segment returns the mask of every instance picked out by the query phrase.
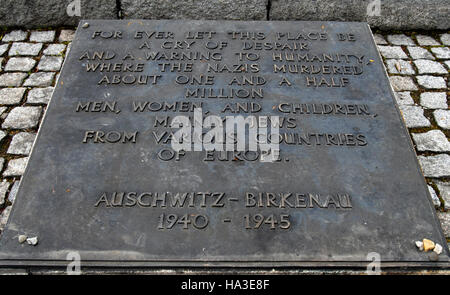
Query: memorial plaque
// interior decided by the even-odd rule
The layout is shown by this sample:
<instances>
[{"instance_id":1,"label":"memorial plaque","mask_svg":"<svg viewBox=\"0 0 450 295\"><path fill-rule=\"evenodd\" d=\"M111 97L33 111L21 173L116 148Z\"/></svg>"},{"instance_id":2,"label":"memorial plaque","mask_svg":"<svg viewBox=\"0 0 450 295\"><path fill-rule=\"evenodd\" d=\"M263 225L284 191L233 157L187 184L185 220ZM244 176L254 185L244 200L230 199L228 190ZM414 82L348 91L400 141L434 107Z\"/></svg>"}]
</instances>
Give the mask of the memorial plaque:
<instances>
[{"instance_id":1,"label":"memorial plaque","mask_svg":"<svg viewBox=\"0 0 450 295\"><path fill-rule=\"evenodd\" d=\"M449 252L406 128L402 120L382 62L367 23L318 22L153 21L147 20L108 21L81 21L38 135L8 223L0 239L1 265L5 267L18 266L65 267L67 254L76 251L82 259L82 267L290 267L363 267L371 261L369 253L378 253L382 266L448 266ZM238 146L239 129L234 130L230 147L207 149L205 138L220 138L230 120L254 118L261 135L266 129L268 149L262 149L264 141L257 141L257 150L250 150L251 124L246 125L244 135L249 140L241 150ZM445 247L437 258L416 249L415 240L430 239ZM173 142L183 128L197 136L183 138L192 148L177 149ZM19 234L39 238L36 246L18 242ZM220 123L211 124L218 116Z\"/></svg>"}]
</instances>

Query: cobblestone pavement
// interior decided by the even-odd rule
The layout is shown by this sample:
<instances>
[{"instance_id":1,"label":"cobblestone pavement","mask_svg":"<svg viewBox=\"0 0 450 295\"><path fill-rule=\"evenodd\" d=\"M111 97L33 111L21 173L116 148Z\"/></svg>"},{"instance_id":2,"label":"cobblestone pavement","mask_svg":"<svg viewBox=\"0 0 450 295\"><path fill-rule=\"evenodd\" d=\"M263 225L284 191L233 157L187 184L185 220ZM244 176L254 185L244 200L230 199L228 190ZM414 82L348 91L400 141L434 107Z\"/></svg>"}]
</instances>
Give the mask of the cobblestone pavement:
<instances>
[{"instance_id":1,"label":"cobblestone pavement","mask_svg":"<svg viewBox=\"0 0 450 295\"><path fill-rule=\"evenodd\" d=\"M375 33L375 39L389 75L401 111L417 152L419 162L422 168L447 240L450 241L450 112L449 107L450 33L437 33L419 34L408 32L394 34L384 33ZM75 31L68 29L32 31L17 30L0 32L0 101L0 212L0 228L5 225L15 198L21 176L25 169L30 151L65 56L70 46Z\"/></svg>"}]
</instances>

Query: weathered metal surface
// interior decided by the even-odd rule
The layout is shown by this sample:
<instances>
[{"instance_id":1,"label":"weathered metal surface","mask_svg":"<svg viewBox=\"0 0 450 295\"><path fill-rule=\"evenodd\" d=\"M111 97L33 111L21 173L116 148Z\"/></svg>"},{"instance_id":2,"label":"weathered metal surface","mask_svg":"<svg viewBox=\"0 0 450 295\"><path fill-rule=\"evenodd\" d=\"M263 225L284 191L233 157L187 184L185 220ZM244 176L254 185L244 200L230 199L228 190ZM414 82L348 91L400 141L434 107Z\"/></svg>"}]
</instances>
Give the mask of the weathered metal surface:
<instances>
[{"instance_id":1,"label":"weathered metal surface","mask_svg":"<svg viewBox=\"0 0 450 295\"><path fill-rule=\"evenodd\" d=\"M309 266L332 267L366 265L371 252L379 253L382 262L392 266L448 266L448 250L408 134L397 107L381 60L367 25L362 23L314 22L146 21L96 21L81 22L38 135L7 226L0 239L0 263L4 266L64 266L68 253L75 251L80 254L83 266L134 267L157 266L221 266L244 267L273 266ZM171 132L171 127L154 126L156 117L183 115L193 116L192 108L183 102L202 103L203 115L279 116L286 119L279 132L293 134L294 144L280 143L281 161L263 162L235 155L224 161L210 160L205 151L188 151L178 159L162 160L157 156L161 150L170 148L163 131ZM413 242L427 238L445 246L437 261L430 261L430 254L418 251ZM236 107L235 103L254 103L255 113L231 113L225 106ZM214 76L212 85L183 84L183 79L176 76L204 78ZM242 96L253 87L256 98L219 98L213 96L229 96L232 88ZM39 237L39 245L20 244L16 238L22 234ZM265 82L260 85L237 85L242 76ZM133 111L133 104L149 102L145 111ZM177 109L155 110L166 103L175 103ZM183 207L175 202L175 195L188 198ZM199 58L196 54L209 54L210 60ZM210 69L218 65L223 68L217 74ZM140 76L148 77L145 83L136 83ZM291 53L297 61L286 60ZM187 95L186 89L200 92ZM124 141L123 131L130 136ZM265 220L258 226L260 215Z\"/></svg>"}]
</instances>

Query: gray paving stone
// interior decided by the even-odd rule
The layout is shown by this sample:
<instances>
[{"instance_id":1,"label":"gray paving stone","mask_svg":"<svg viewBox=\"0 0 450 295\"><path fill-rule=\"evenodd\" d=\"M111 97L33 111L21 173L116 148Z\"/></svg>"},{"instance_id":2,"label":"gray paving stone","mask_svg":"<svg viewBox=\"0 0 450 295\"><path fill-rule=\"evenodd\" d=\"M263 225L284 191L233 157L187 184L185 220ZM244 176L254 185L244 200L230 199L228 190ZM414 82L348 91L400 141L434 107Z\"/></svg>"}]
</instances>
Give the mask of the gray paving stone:
<instances>
[{"instance_id":1,"label":"gray paving stone","mask_svg":"<svg viewBox=\"0 0 450 295\"><path fill-rule=\"evenodd\" d=\"M440 45L440 43L433 38L433 37L425 35L417 35L416 38L419 45L424 46L431 46Z\"/></svg>"},{"instance_id":2,"label":"gray paving stone","mask_svg":"<svg viewBox=\"0 0 450 295\"><path fill-rule=\"evenodd\" d=\"M26 40L28 34L26 31L18 30L14 30L9 33L5 34L5 35L2 39L3 42L19 41L23 41Z\"/></svg>"},{"instance_id":3,"label":"gray paving stone","mask_svg":"<svg viewBox=\"0 0 450 295\"><path fill-rule=\"evenodd\" d=\"M7 134L6 132L0 130L0 141L4 139L2 138L5 138Z\"/></svg>"},{"instance_id":4,"label":"gray paving stone","mask_svg":"<svg viewBox=\"0 0 450 295\"><path fill-rule=\"evenodd\" d=\"M450 183L448 182L444 182L436 181L436 186L437 186L441 197L444 201L444 209L446 210L450 210Z\"/></svg>"},{"instance_id":5,"label":"gray paving stone","mask_svg":"<svg viewBox=\"0 0 450 295\"><path fill-rule=\"evenodd\" d=\"M401 47L399 46L377 46L378 49L383 57L387 58L396 59L407 59L408 57Z\"/></svg>"},{"instance_id":6,"label":"gray paving stone","mask_svg":"<svg viewBox=\"0 0 450 295\"><path fill-rule=\"evenodd\" d=\"M418 83L421 86L428 89L442 89L446 88L446 83L443 77L437 77L425 75L423 76L416 76Z\"/></svg>"},{"instance_id":7,"label":"gray paving stone","mask_svg":"<svg viewBox=\"0 0 450 295\"><path fill-rule=\"evenodd\" d=\"M389 35L387 36L387 40L394 45L415 45L414 41L409 37L403 34L395 34L393 35Z\"/></svg>"},{"instance_id":8,"label":"gray paving stone","mask_svg":"<svg viewBox=\"0 0 450 295\"><path fill-rule=\"evenodd\" d=\"M58 72L55 79L55 85L58 85L59 80L60 76L60 72Z\"/></svg>"},{"instance_id":9,"label":"gray paving stone","mask_svg":"<svg viewBox=\"0 0 450 295\"><path fill-rule=\"evenodd\" d=\"M3 44L1 45L0 46L0 56L2 56L7 50L9 46L9 44Z\"/></svg>"},{"instance_id":10,"label":"gray paving stone","mask_svg":"<svg viewBox=\"0 0 450 295\"><path fill-rule=\"evenodd\" d=\"M62 55L66 47L67 46L64 44L49 44L45 50L44 50L43 54L46 55Z\"/></svg>"},{"instance_id":11,"label":"gray paving stone","mask_svg":"<svg viewBox=\"0 0 450 295\"><path fill-rule=\"evenodd\" d=\"M21 85L23 81L27 76L27 73L5 73L1 75L0 76L0 86L21 86Z\"/></svg>"},{"instance_id":12,"label":"gray paving stone","mask_svg":"<svg viewBox=\"0 0 450 295\"><path fill-rule=\"evenodd\" d=\"M444 35L443 33L440 37L442 44L449 46L450 44L450 34L446 33Z\"/></svg>"},{"instance_id":13,"label":"gray paving stone","mask_svg":"<svg viewBox=\"0 0 450 295\"><path fill-rule=\"evenodd\" d=\"M434 118L438 125L440 127L444 129L450 129L450 110L437 110L433 112L433 114Z\"/></svg>"},{"instance_id":14,"label":"gray paving stone","mask_svg":"<svg viewBox=\"0 0 450 295\"><path fill-rule=\"evenodd\" d=\"M450 152L450 143L443 132L440 130L432 130L424 133L413 133L411 134L416 145L418 151L423 151L444 152Z\"/></svg>"},{"instance_id":15,"label":"gray paving stone","mask_svg":"<svg viewBox=\"0 0 450 295\"><path fill-rule=\"evenodd\" d=\"M7 129L7 128L16 129L22 129L33 128L38 125L42 109L41 107L27 106L23 107L16 107L10 111L3 124L2 123L2 128Z\"/></svg>"},{"instance_id":16,"label":"gray paving stone","mask_svg":"<svg viewBox=\"0 0 450 295\"><path fill-rule=\"evenodd\" d=\"M27 99L27 103L36 104L48 104L51 98L54 88L55 87L47 87L45 88L35 88L31 89L28 93Z\"/></svg>"},{"instance_id":17,"label":"gray paving stone","mask_svg":"<svg viewBox=\"0 0 450 295\"><path fill-rule=\"evenodd\" d=\"M9 206L5 208L1 214L0 219L0 230L2 230L6 224L12 208L12 206Z\"/></svg>"},{"instance_id":18,"label":"gray paving stone","mask_svg":"<svg viewBox=\"0 0 450 295\"><path fill-rule=\"evenodd\" d=\"M420 106L421 104L424 108L433 109L447 109L447 97L446 92L426 92L420 94Z\"/></svg>"},{"instance_id":19,"label":"gray paving stone","mask_svg":"<svg viewBox=\"0 0 450 295\"><path fill-rule=\"evenodd\" d=\"M0 89L0 104L5 105L12 105L20 103L26 90L26 88L4 88Z\"/></svg>"},{"instance_id":20,"label":"gray paving stone","mask_svg":"<svg viewBox=\"0 0 450 295\"><path fill-rule=\"evenodd\" d=\"M38 72L30 75L30 77L24 82L24 86L49 86L52 84L55 73L51 72Z\"/></svg>"},{"instance_id":21,"label":"gray paving stone","mask_svg":"<svg viewBox=\"0 0 450 295\"><path fill-rule=\"evenodd\" d=\"M418 156L419 162L425 177L434 177L432 178L446 177L450 176L450 155L444 154L441 154L433 156Z\"/></svg>"},{"instance_id":22,"label":"gray paving stone","mask_svg":"<svg viewBox=\"0 0 450 295\"><path fill-rule=\"evenodd\" d=\"M59 71L61 67L63 62L63 58L59 56L43 56L40 61L37 68L38 68L39 71Z\"/></svg>"},{"instance_id":23,"label":"gray paving stone","mask_svg":"<svg viewBox=\"0 0 450 295\"><path fill-rule=\"evenodd\" d=\"M415 74L415 72L411 64L411 62L399 59L389 59L386 61L388 72L392 74L398 74L411 75Z\"/></svg>"},{"instance_id":24,"label":"gray paving stone","mask_svg":"<svg viewBox=\"0 0 450 295\"><path fill-rule=\"evenodd\" d=\"M7 192L10 186L10 183L5 180L2 182L0 182L0 206L3 206L5 204L5 200L7 196Z\"/></svg>"},{"instance_id":25,"label":"gray paving stone","mask_svg":"<svg viewBox=\"0 0 450 295\"><path fill-rule=\"evenodd\" d=\"M20 184L20 180L17 180L17 182L16 180L11 188L10 192L8 196L8 200L13 204L16 198L18 189Z\"/></svg>"},{"instance_id":26,"label":"gray paving stone","mask_svg":"<svg viewBox=\"0 0 450 295\"><path fill-rule=\"evenodd\" d=\"M428 189L430 193L432 200L433 203L435 207L436 208L440 207L440 201L436 193L433 188L429 185L428 184Z\"/></svg>"},{"instance_id":27,"label":"gray paving stone","mask_svg":"<svg viewBox=\"0 0 450 295\"><path fill-rule=\"evenodd\" d=\"M388 43L382 35L378 34L375 34L373 35L375 43L378 45L387 45Z\"/></svg>"},{"instance_id":28,"label":"gray paving stone","mask_svg":"<svg viewBox=\"0 0 450 295\"><path fill-rule=\"evenodd\" d=\"M430 59L434 60L435 59L433 55L426 49L421 47L415 46L408 46L407 48L410 56L411 56L412 59Z\"/></svg>"},{"instance_id":29,"label":"gray paving stone","mask_svg":"<svg viewBox=\"0 0 450 295\"><path fill-rule=\"evenodd\" d=\"M24 172L28 161L28 156L23 158L9 160L7 168L3 174L4 177L19 176L23 175Z\"/></svg>"},{"instance_id":30,"label":"gray paving stone","mask_svg":"<svg viewBox=\"0 0 450 295\"><path fill-rule=\"evenodd\" d=\"M450 59L450 49L447 47L432 47L431 50L436 56L439 59Z\"/></svg>"},{"instance_id":31,"label":"gray paving stone","mask_svg":"<svg viewBox=\"0 0 450 295\"><path fill-rule=\"evenodd\" d=\"M400 105L414 105L414 101L412 97L411 98L411 93L407 91L403 92L395 92L395 96L397 104Z\"/></svg>"},{"instance_id":32,"label":"gray paving stone","mask_svg":"<svg viewBox=\"0 0 450 295\"><path fill-rule=\"evenodd\" d=\"M7 110L7 107L3 106L4 107L0 107L0 117L1 119L5 119L7 115L8 114L4 112Z\"/></svg>"},{"instance_id":33,"label":"gray paving stone","mask_svg":"<svg viewBox=\"0 0 450 295\"><path fill-rule=\"evenodd\" d=\"M415 85L413 80L409 77L395 76L391 76L390 78L389 76L390 82L395 92L396 91L405 91L418 90L417 86Z\"/></svg>"},{"instance_id":34,"label":"gray paving stone","mask_svg":"<svg viewBox=\"0 0 450 295\"><path fill-rule=\"evenodd\" d=\"M54 31L32 31L30 37L30 41L37 42L43 42L41 43L48 42L52 42L54 41L56 32Z\"/></svg>"},{"instance_id":35,"label":"gray paving stone","mask_svg":"<svg viewBox=\"0 0 450 295\"><path fill-rule=\"evenodd\" d=\"M70 52L71 46L72 43L68 43L66 51L66 55Z\"/></svg>"},{"instance_id":36,"label":"gray paving stone","mask_svg":"<svg viewBox=\"0 0 450 295\"><path fill-rule=\"evenodd\" d=\"M30 43L16 42L14 43L13 43L9 51L9 56L37 56L42 48L43 47L43 43Z\"/></svg>"},{"instance_id":37,"label":"gray paving stone","mask_svg":"<svg viewBox=\"0 0 450 295\"><path fill-rule=\"evenodd\" d=\"M7 71L17 71L28 72L33 68L36 63L36 62L33 58L25 57L13 57L8 60L4 70Z\"/></svg>"},{"instance_id":38,"label":"gray paving stone","mask_svg":"<svg viewBox=\"0 0 450 295\"><path fill-rule=\"evenodd\" d=\"M435 59L433 55L426 49L421 47L412 46L408 46L407 48L409 53L413 59L429 59L433 60Z\"/></svg>"},{"instance_id":39,"label":"gray paving stone","mask_svg":"<svg viewBox=\"0 0 450 295\"><path fill-rule=\"evenodd\" d=\"M423 109L420 107L416 106L401 105L399 108L401 112L405 122L407 128L412 128L427 127L432 126L430 122L424 115Z\"/></svg>"},{"instance_id":40,"label":"gray paving stone","mask_svg":"<svg viewBox=\"0 0 450 295\"><path fill-rule=\"evenodd\" d=\"M21 132L14 135L7 151L8 154L19 155L29 155L36 136L34 133Z\"/></svg>"},{"instance_id":41,"label":"gray paving stone","mask_svg":"<svg viewBox=\"0 0 450 295\"><path fill-rule=\"evenodd\" d=\"M444 62L449 70L450 70L450 61L444 61Z\"/></svg>"},{"instance_id":42,"label":"gray paving stone","mask_svg":"<svg viewBox=\"0 0 450 295\"><path fill-rule=\"evenodd\" d=\"M418 59L420 60L414 60L414 63L418 69L419 74L445 74L449 72L438 62L430 60L422 59Z\"/></svg>"},{"instance_id":43,"label":"gray paving stone","mask_svg":"<svg viewBox=\"0 0 450 295\"><path fill-rule=\"evenodd\" d=\"M441 224L442 229L444 233L444 234L447 238L450 237L450 212L443 212L437 211L437 216Z\"/></svg>"},{"instance_id":44,"label":"gray paving stone","mask_svg":"<svg viewBox=\"0 0 450 295\"><path fill-rule=\"evenodd\" d=\"M75 31L73 30L62 30L59 36L59 41L62 42L71 42L73 40L75 33Z\"/></svg>"}]
</instances>

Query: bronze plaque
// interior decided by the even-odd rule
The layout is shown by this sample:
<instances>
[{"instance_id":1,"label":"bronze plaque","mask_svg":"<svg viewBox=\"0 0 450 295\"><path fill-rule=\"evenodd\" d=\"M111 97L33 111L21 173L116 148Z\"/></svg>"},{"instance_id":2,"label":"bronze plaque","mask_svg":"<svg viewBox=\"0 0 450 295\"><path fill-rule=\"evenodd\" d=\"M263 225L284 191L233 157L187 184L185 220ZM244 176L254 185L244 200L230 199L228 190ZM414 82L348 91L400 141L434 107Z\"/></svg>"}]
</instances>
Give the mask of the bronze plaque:
<instances>
[{"instance_id":1,"label":"bronze plaque","mask_svg":"<svg viewBox=\"0 0 450 295\"><path fill-rule=\"evenodd\" d=\"M375 252L384 266L448 266L449 252L406 128L402 120L381 59L367 24L334 22L271 22L136 20L118 21L90 20L80 24L38 135L8 223L0 241L0 262L3 267L20 266L65 267L68 253L79 252L82 267L289 267L325 267L366 266ZM174 148L173 141L179 128L174 128L174 118L187 118L193 130L199 123L202 137L213 128L205 128L207 118L215 116L228 123L227 118L257 118L260 129L265 126L260 118L265 116L270 143L280 148L269 161L261 150L208 150L201 144L191 150ZM415 241L428 238L445 246L436 262L415 247ZM18 242L18 235L38 236L38 244L34 246Z\"/></svg>"}]
</instances>

